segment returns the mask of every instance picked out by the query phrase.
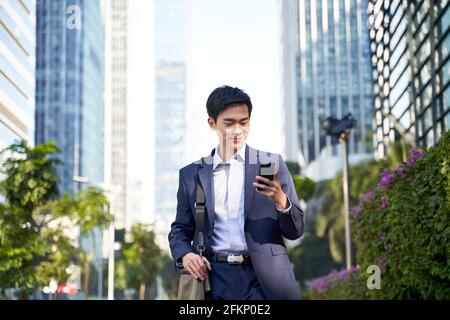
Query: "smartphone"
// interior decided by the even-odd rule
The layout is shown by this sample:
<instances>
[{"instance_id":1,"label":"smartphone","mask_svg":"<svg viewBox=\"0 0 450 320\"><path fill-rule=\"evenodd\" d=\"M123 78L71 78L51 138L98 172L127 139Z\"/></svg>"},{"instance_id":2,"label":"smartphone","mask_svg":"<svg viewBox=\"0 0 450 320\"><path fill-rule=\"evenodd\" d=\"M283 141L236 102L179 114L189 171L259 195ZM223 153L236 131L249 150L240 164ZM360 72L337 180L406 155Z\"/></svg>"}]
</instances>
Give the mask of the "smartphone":
<instances>
[{"instance_id":1,"label":"smartphone","mask_svg":"<svg viewBox=\"0 0 450 320\"><path fill-rule=\"evenodd\" d=\"M270 163L262 164L260 165L259 172L259 176L261 176L270 180L274 180L273 179L275 172L275 163L274 163L268 162ZM267 185L267 184L259 180L258 179L258 183ZM259 192L260 191L264 190L258 187L256 188Z\"/></svg>"}]
</instances>

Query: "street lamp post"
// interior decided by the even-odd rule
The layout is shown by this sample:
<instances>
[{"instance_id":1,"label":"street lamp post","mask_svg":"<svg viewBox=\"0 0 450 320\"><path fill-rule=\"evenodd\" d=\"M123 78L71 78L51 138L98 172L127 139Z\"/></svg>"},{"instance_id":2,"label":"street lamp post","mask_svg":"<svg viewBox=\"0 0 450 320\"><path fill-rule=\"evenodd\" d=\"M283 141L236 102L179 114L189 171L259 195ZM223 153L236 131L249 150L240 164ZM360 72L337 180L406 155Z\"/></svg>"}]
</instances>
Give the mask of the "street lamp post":
<instances>
[{"instance_id":1,"label":"street lamp post","mask_svg":"<svg viewBox=\"0 0 450 320\"><path fill-rule=\"evenodd\" d=\"M322 125L327 134L337 138L342 147L343 182L344 210L346 252L346 268L350 269L352 264L351 253L351 234L349 214L349 205L350 199L349 184L350 186L348 168L348 140L350 136L351 129L355 126L356 122L353 118L351 113L348 113L345 117L339 120L334 118L329 117L322 121Z\"/></svg>"},{"instance_id":2,"label":"street lamp post","mask_svg":"<svg viewBox=\"0 0 450 320\"><path fill-rule=\"evenodd\" d=\"M107 292L108 300L114 300L114 285L115 263L115 224L113 219L109 225L109 229L108 246L108 288ZM121 187L117 185L112 185L107 183L102 185L102 189L106 191L108 196L108 203L107 207L108 213L111 213L111 204L115 199L117 194L121 189ZM112 214L114 215L114 211Z\"/></svg>"},{"instance_id":3,"label":"street lamp post","mask_svg":"<svg viewBox=\"0 0 450 320\"><path fill-rule=\"evenodd\" d=\"M114 265L114 253L115 231L114 222L111 222L109 226L109 237L108 268L108 300L114 300L114 272L115 274ZM109 207L110 205L108 203L108 213L109 211Z\"/></svg>"}]
</instances>

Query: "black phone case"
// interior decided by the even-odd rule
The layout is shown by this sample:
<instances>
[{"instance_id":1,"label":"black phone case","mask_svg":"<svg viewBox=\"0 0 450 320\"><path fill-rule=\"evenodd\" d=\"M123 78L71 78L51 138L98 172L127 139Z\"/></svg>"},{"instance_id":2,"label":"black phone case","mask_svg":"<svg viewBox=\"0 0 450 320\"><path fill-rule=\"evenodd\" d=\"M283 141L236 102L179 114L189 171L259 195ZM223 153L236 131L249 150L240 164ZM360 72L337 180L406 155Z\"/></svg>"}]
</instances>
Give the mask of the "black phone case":
<instances>
[{"instance_id":1,"label":"black phone case","mask_svg":"<svg viewBox=\"0 0 450 320\"><path fill-rule=\"evenodd\" d=\"M266 164L261 164L260 168L259 169L259 176L261 176L270 180L273 180L274 174L267 174L267 171L271 170L263 170L265 169L272 168L271 172L272 171L273 173L273 168L274 164L272 163L268 163ZM256 188L259 192L260 191L264 190L258 187ZM258 182L258 183L266 185L268 185L261 181ZM261 172L265 172L264 174Z\"/></svg>"}]
</instances>

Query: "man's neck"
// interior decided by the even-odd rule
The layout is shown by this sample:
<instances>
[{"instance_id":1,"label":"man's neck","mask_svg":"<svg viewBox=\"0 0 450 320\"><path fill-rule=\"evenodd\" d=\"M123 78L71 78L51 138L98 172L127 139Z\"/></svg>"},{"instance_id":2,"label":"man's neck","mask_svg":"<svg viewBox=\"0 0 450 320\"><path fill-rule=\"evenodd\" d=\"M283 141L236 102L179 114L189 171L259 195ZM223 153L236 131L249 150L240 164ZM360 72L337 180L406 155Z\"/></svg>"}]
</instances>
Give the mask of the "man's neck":
<instances>
[{"instance_id":1,"label":"man's neck","mask_svg":"<svg viewBox=\"0 0 450 320\"><path fill-rule=\"evenodd\" d=\"M238 153L239 149L235 149L234 147L226 149L223 145L220 145L219 148L219 155L222 160L222 161L226 162L232 158L232 157Z\"/></svg>"}]
</instances>

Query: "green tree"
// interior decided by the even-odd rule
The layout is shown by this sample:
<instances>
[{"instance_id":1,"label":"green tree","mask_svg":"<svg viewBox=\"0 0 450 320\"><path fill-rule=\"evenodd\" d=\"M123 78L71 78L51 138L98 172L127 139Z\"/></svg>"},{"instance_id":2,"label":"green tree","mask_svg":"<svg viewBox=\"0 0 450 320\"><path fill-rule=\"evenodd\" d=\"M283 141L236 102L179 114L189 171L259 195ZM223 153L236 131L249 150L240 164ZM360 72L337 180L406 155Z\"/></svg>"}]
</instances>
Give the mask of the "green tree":
<instances>
[{"instance_id":1,"label":"green tree","mask_svg":"<svg viewBox=\"0 0 450 320\"><path fill-rule=\"evenodd\" d=\"M83 263L86 256L77 246L75 238L67 236L78 224L83 235L91 232L95 226L105 227L112 219L107 208L107 199L98 188L90 187L76 194L74 198L67 194L60 198L57 186L59 179L56 173L56 166L60 164L55 155L59 152L56 143L50 142L30 148L24 140L10 146L2 151L1 155L7 157L2 166L2 173L6 176L0 184L0 191L4 198L4 203L0 204L0 289L12 287L17 287L21 289L23 299L27 298L29 289L47 285L52 277L61 283L65 283L70 275L67 271L70 265Z\"/></svg>"},{"instance_id":2,"label":"green tree","mask_svg":"<svg viewBox=\"0 0 450 320\"><path fill-rule=\"evenodd\" d=\"M160 260L159 275L161 276L163 284L169 298L170 299L177 299L178 288L179 282L179 271L178 273L174 262L168 254L163 253Z\"/></svg>"},{"instance_id":3,"label":"green tree","mask_svg":"<svg viewBox=\"0 0 450 320\"><path fill-rule=\"evenodd\" d=\"M118 282L117 287L121 289L130 288L135 288L139 294L139 300L151 298L155 291L149 290L156 286L156 278L159 272L159 268L163 255L161 250L155 242L155 235L148 225L139 223L132 226L128 241L124 242L122 250L122 257L117 264L116 277Z\"/></svg>"},{"instance_id":4,"label":"green tree","mask_svg":"<svg viewBox=\"0 0 450 320\"><path fill-rule=\"evenodd\" d=\"M38 208L42 208L45 204L58 196L57 186L58 178L54 167L60 162L54 158L46 157L58 153L57 145L50 143L33 148L28 147L24 140L19 143L13 144L0 153L8 158L2 164L2 172L5 176L4 180L0 182L0 191L7 202L0 204L0 284L1 288L16 287L22 288L22 297L25 297L26 289L33 287L37 280L34 271L35 267L46 254L48 247L41 240L41 233L46 217L39 214Z\"/></svg>"}]
</instances>

